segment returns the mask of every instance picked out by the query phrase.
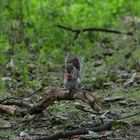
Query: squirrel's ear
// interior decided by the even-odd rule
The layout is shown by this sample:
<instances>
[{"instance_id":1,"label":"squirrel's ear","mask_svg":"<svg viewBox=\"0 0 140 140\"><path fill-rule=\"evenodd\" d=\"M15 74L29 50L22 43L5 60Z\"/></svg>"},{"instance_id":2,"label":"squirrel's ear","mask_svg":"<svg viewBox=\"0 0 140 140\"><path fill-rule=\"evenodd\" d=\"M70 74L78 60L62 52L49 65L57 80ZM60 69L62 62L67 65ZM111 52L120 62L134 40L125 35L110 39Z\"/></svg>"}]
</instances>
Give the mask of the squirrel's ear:
<instances>
[{"instance_id":1,"label":"squirrel's ear","mask_svg":"<svg viewBox=\"0 0 140 140\"><path fill-rule=\"evenodd\" d=\"M78 58L74 58L73 57L72 62L76 69L80 70L81 66L80 62Z\"/></svg>"},{"instance_id":2,"label":"squirrel's ear","mask_svg":"<svg viewBox=\"0 0 140 140\"><path fill-rule=\"evenodd\" d=\"M72 56L69 52L65 58L65 64L71 62L72 58Z\"/></svg>"}]
</instances>

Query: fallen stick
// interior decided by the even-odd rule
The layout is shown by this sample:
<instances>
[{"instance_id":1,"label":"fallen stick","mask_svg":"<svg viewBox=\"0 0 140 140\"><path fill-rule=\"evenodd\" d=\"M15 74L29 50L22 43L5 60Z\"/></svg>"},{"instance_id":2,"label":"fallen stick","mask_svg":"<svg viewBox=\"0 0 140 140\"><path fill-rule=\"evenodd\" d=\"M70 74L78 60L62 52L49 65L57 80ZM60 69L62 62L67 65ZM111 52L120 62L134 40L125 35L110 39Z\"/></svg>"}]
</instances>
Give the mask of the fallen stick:
<instances>
[{"instance_id":1,"label":"fallen stick","mask_svg":"<svg viewBox=\"0 0 140 140\"><path fill-rule=\"evenodd\" d=\"M64 132L60 132L50 136L39 138L33 139L36 140L59 140L61 138L69 138L76 135L88 134L90 130L91 131L98 132L107 130L111 130L112 126L112 124L113 123L109 122L107 123L106 123L102 125L91 128L79 129L68 131Z\"/></svg>"},{"instance_id":2,"label":"fallen stick","mask_svg":"<svg viewBox=\"0 0 140 140\"><path fill-rule=\"evenodd\" d=\"M25 138L21 137L18 137L8 138L8 140L59 140L61 138L70 138L76 135L88 134L90 130L91 131L98 132L107 130L111 130L112 126L112 122L108 122L104 124L102 124L102 125L91 128L79 129L72 130L63 132L59 132L50 136L44 136L36 137L38 136L32 137L23 137Z\"/></svg>"},{"instance_id":3,"label":"fallen stick","mask_svg":"<svg viewBox=\"0 0 140 140\"><path fill-rule=\"evenodd\" d=\"M0 104L7 105L15 105L22 108L30 108L32 106L22 101L17 101L11 100L7 101L9 100L6 101Z\"/></svg>"}]
</instances>

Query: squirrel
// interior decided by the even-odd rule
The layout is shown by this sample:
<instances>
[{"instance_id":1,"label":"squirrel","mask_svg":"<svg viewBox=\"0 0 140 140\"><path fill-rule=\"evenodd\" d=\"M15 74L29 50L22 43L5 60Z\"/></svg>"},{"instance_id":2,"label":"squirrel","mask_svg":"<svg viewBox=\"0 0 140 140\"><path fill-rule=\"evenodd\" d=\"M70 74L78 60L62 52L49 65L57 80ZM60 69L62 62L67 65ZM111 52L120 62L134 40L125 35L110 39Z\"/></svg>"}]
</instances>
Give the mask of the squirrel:
<instances>
[{"instance_id":1,"label":"squirrel","mask_svg":"<svg viewBox=\"0 0 140 140\"><path fill-rule=\"evenodd\" d=\"M71 56L67 56L65 62L65 70L64 79L64 83L65 87L69 90L69 93L73 95L77 91L80 89L81 85L81 73L82 63L80 58L78 57Z\"/></svg>"},{"instance_id":2,"label":"squirrel","mask_svg":"<svg viewBox=\"0 0 140 140\"><path fill-rule=\"evenodd\" d=\"M69 95L73 95L72 96L78 91L82 88L81 85L81 75L82 63L82 59L80 57L68 56L67 56L65 60L65 67L64 82L65 87L69 90ZM97 112L99 112L101 109L101 105L99 101L95 99L94 107Z\"/></svg>"}]
</instances>

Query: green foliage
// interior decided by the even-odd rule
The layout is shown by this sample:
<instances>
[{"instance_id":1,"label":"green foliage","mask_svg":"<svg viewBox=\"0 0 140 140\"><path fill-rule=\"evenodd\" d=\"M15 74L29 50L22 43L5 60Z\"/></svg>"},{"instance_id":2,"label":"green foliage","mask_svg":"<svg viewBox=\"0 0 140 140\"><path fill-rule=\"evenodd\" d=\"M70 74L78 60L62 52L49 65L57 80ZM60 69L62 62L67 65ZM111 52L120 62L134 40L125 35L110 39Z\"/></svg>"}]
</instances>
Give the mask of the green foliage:
<instances>
[{"instance_id":1,"label":"green foliage","mask_svg":"<svg viewBox=\"0 0 140 140\"><path fill-rule=\"evenodd\" d=\"M41 83L36 82L36 79L30 79L30 70L28 67L28 63L32 63L36 62L37 65L44 64L42 65L47 65L47 69L45 71L56 69L55 64L60 64L64 62L65 55L70 52L80 56L84 56L85 60L93 57L97 60L94 49L96 45L93 43L100 41L102 36L104 40L104 34L96 32L88 33L84 32L79 35L77 39L73 43L74 34L65 30L60 29L54 26L55 24L59 24L74 28L96 27L109 28L113 28L122 29L122 19L126 16L133 16L137 19L139 19L139 10L140 4L139 0L131 1L119 0L81 0L52 0L54 1L46 0L40 0L42 1L34 0L21 0L23 1L15 0L0 0L1 4L0 7L0 15L1 19L0 24L0 64L6 66L8 62L12 59L14 62L14 67L11 68L12 73L15 77L19 75L18 79L27 86L31 84L31 85L35 86L35 82L37 85ZM115 65L119 63L118 55L114 55L105 58L108 66ZM103 83L103 78L99 78L96 83ZM134 53L134 58L138 59L138 53ZM1 84L1 89L4 89L4 84ZM35 57L31 57L31 55L35 55ZM109 37L113 38L111 34ZM99 54L99 56L103 54Z\"/></svg>"},{"instance_id":2,"label":"green foliage","mask_svg":"<svg viewBox=\"0 0 140 140\"><path fill-rule=\"evenodd\" d=\"M4 131L0 131L0 136L3 137L14 136L15 135L14 131L10 130L2 130Z\"/></svg>"},{"instance_id":3,"label":"green foliage","mask_svg":"<svg viewBox=\"0 0 140 140\"><path fill-rule=\"evenodd\" d=\"M56 114L57 112L57 114L60 113L64 113L67 111L65 110L70 111L76 111L76 109L73 103L65 101L63 103L63 100L60 104L60 102L55 102L55 104L54 105L49 107L49 111Z\"/></svg>"},{"instance_id":4,"label":"green foliage","mask_svg":"<svg viewBox=\"0 0 140 140\"><path fill-rule=\"evenodd\" d=\"M31 98L27 98L26 103L34 103L36 98L40 98L40 93L45 94L56 88L63 88L64 64L65 56L70 53L83 57L85 61L82 68L82 87L83 87L99 97L103 98L105 97L122 96L126 98L123 108L119 102L110 103L107 107L103 105L104 112L107 110L118 112L118 115L123 115L127 112L128 114L133 107L132 112L139 111L139 107L137 105L140 99L139 82L140 73L140 50L139 46L140 34L139 28L140 26L140 0L59 0L0 0L0 98L10 97L12 94L17 95L37 93ZM43 114L48 118L46 127L42 132L42 126L39 120L40 129L31 126L32 133L41 136L41 133L46 135L46 128L47 130L47 135L52 134L61 129L55 124L62 125L62 130L67 129L83 127L87 124L91 126L94 118L92 114L89 114L76 109L74 105L84 105L88 111L90 107L85 103L78 101L73 102L67 101L55 102L53 105L48 107L48 112ZM119 31L126 32L131 30L135 33L134 36L121 35L99 32L81 32L75 40L76 33L61 29L55 26L53 26L58 24L75 29L80 29L92 27L98 28L115 29ZM24 128L20 128L14 131L8 130L0 130L0 137L4 137L15 136L24 130ZM128 123L124 121L113 121L113 128L116 129L122 127L122 126L128 128ZM38 115L34 116L26 115L25 121L18 120L21 126L29 117L29 130L30 128L30 124L35 121L39 117ZM131 76L133 73L132 69L136 71L137 76L131 84ZM6 126L10 124L6 121L0 119L0 126ZM41 92L36 92L42 85L46 85ZM131 120L140 120L140 116L134 116ZM6 119L10 120L10 116L0 115ZM130 81L130 85L127 87L124 86L127 81ZM11 119L11 123L13 126L15 120ZM54 115L46 116L49 112ZM43 116L43 123L46 123L44 119ZM112 114L112 119L115 114ZM49 131L51 128L51 134Z\"/></svg>"},{"instance_id":5,"label":"green foliage","mask_svg":"<svg viewBox=\"0 0 140 140\"><path fill-rule=\"evenodd\" d=\"M5 36L0 36L0 64L6 64L7 60L6 55L6 53L10 47L9 46L7 40Z\"/></svg>"},{"instance_id":6,"label":"green foliage","mask_svg":"<svg viewBox=\"0 0 140 140\"><path fill-rule=\"evenodd\" d=\"M0 132L0 136L3 137L7 137L15 134L12 130L1 130ZM9 124L9 122L2 119L0 119L0 126L3 126Z\"/></svg>"},{"instance_id":7,"label":"green foliage","mask_svg":"<svg viewBox=\"0 0 140 140\"><path fill-rule=\"evenodd\" d=\"M112 124L114 129L120 129L120 127L124 127L129 128L130 126L127 122L123 121L113 121Z\"/></svg>"},{"instance_id":8,"label":"green foliage","mask_svg":"<svg viewBox=\"0 0 140 140\"><path fill-rule=\"evenodd\" d=\"M6 86L5 87L5 82L1 82L0 80L0 91L1 91L5 90Z\"/></svg>"}]
</instances>

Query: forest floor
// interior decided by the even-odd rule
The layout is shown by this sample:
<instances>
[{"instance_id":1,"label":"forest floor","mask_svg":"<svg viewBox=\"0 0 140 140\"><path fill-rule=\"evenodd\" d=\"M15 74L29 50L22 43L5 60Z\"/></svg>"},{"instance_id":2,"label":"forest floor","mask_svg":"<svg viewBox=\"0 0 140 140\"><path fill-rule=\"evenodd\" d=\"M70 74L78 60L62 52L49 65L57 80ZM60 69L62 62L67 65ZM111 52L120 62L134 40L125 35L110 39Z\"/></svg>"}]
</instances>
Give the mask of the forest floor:
<instances>
[{"instance_id":1,"label":"forest floor","mask_svg":"<svg viewBox=\"0 0 140 140\"><path fill-rule=\"evenodd\" d=\"M124 43L114 43L115 39L111 41L107 40L100 42L95 43L95 46L93 50L93 54L90 58L86 57L83 64L83 69L82 71L83 75L82 81L83 87L97 97L101 102L104 100L111 100L115 98L121 99L116 101L109 101L105 104L102 105L102 112L106 112L107 116L102 119L104 122L109 121L114 121L113 127L111 131L95 132L90 132L86 135L76 135L70 139L85 139L119 140L140 140L140 114L117 121L116 119L136 113L140 111L140 56L139 58L140 51L139 44L136 42L126 43L129 41L124 39ZM89 128L93 126L96 122L100 122L102 120L97 116L90 113L82 111L75 107L79 105L84 106L84 109L92 111L90 107L86 104L81 101L57 101L48 107L44 112L40 114L34 115L27 114L26 116L22 117L11 116L3 113L0 114L0 138L4 139L9 137L22 136L24 137L29 136L44 136L51 135L57 133L61 131L73 130L79 128ZM47 66L37 65L33 60L28 63L31 77L38 80L33 81L40 86L40 81L45 82L46 86L43 90L30 97L18 99L30 104L33 104L43 97L47 92L54 88L60 89L64 89L63 82L64 64L61 65L50 63L49 62ZM1 98L9 96L21 96L22 98L23 93L30 94L34 92L33 88L28 86L24 86L20 80L20 76L24 73L18 71L18 72L13 75L3 77L3 80L5 80L8 88L1 94ZM11 69L7 69L7 73L12 73ZM8 81L5 77L9 77L12 78Z\"/></svg>"}]
</instances>

